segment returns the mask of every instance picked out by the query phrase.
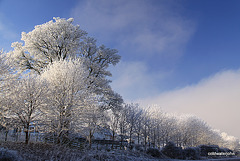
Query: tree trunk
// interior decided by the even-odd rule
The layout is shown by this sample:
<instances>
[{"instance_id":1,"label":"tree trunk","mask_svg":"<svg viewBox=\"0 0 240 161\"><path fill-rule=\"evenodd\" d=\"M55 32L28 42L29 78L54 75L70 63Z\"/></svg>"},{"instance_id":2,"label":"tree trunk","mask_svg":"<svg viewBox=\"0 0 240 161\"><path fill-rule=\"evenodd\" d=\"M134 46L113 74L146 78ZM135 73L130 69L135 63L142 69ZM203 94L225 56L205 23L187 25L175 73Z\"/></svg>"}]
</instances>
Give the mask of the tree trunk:
<instances>
[{"instance_id":1,"label":"tree trunk","mask_svg":"<svg viewBox=\"0 0 240 161\"><path fill-rule=\"evenodd\" d=\"M113 149L115 138L115 131L113 129L112 141L113 139L112 145L112 149Z\"/></svg>"},{"instance_id":2,"label":"tree trunk","mask_svg":"<svg viewBox=\"0 0 240 161\"><path fill-rule=\"evenodd\" d=\"M92 133L90 129L89 134L89 147L91 150L92 142Z\"/></svg>"},{"instance_id":3,"label":"tree trunk","mask_svg":"<svg viewBox=\"0 0 240 161\"><path fill-rule=\"evenodd\" d=\"M27 123L25 131L25 144L28 144L29 140L29 123Z\"/></svg>"},{"instance_id":4,"label":"tree trunk","mask_svg":"<svg viewBox=\"0 0 240 161\"><path fill-rule=\"evenodd\" d=\"M130 130L130 135L129 142L130 148L132 144L132 127Z\"/></svg>"},{"instance_id":5,"label":"tree trunk","mask_svg":"<svg viewBox=\"0 0 240 161\"><path fill-rule=\"evenodd\" d=\"M57 137L56 140L57 138L56 142L57 144L61 144L63 139L63 132L61 128L61 131L60 131L58 135L57 133ZM55 141L55 136L54 139Z\"/></svg>"},{"instance_id":6,"label":"tree trunk","mask_svg":"<svg viewBox=\"0 0 240 161\"><path fill-rule=\"evenodd\" d=\"M147 146L146 148L147 144L147 136L145 134L144 138L144 142L145 152L146 150Z\"/></svg>"},{"instance_id":7,"label":"tree trunk","mask_svg":"<svg viewBox=\"0 0 240 161\"><path fill-rule=\"evenodd\" d=\"M25 144L28 144L29 138L29 131L27 129L25 132Z\"/></svg>"},{"instance_id":8,"label":"tree trunk","mask_svg":"<svg viewBox=\"0 0 240 161\"><path fill-rule=\"evenodd\" d=\"M140 133L136 134L139 136L137 136L138 140L138 145L140 142Z\"/></svg>"},{"instance_id":9,"label":"tree trunk","mask_svg":"<svg viewBox=\"0 0 240 161\"><path fill-rule=\"evenodd\" d=\"M121 135L121 141L120 148L122 151L123 147L123 135Z\"/></svg>"},{"instance_id":10,"label":"tree trunk","mask_svg":"<svg viewBox=\"0 0 240 161\"><path fill-rule=\"evenodd\" d=\"M16 127L16 141L18 141L19 131L18 127L17 129Z\"/></svg>"},{"instance_id":11,"label":"tree trunk","mask_svg":"<svg viewBox=\"0 0 240 161\"><path fill-rule=\"evenodd\" d=\"M10 131L6 130L5 133L5 141L7 141L8 133Z\"/></svg>"}]
</instances>

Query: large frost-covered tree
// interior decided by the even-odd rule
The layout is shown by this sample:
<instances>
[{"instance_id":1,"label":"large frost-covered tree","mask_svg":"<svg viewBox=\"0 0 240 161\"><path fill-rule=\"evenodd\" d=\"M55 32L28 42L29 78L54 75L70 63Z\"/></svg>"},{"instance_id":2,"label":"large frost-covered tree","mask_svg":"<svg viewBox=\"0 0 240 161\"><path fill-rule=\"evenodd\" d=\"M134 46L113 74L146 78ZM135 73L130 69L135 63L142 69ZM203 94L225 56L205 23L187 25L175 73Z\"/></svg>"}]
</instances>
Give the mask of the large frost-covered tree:
<instances>
[{"instance_id":1,"label":"large frost-covered tree","mask_svg":"<svg viewBox=\"0 0 240 161\"><path fill-rule=\"evenodd\" d=\"M30 69L35 71L41 73L42 69L52 62L66 59L78 57L78 56L87 58L88 62L89 72L90 75L95 77L108 76L112 74L106 70L110 64L114 65L118 63L121 57L117 54L117 50L113 49L107 48L103 45L97 47L95 38L88 37L86 32L80 29L78 25L73 25L73 18L69 18L68 20L59 18L54 18L54 21L52 20L48 22L41 25L37 25L34 30L28 33L22 32L22 36L21 40L25 43L17 42L11 43L14 50L10 53L15 61L16 65L23 70Z\"/></svg>"},{"instance_id":2,"label":"large frost-covered tree","mask_svg":"<svg viewBox=\"0 0 240 161\"><path fill-rule=\"evenodd\" d=\"M106 103L102 107L106 108L111 106L108 106L112 99L111 94L112 96L113 92L109 84L111 82L107 78L107 76L111 76L111 73L107 70L110 65L116 65L120 61L120 57L117 53L117 50L108 48L103 45L98 46L95 39L87 36L87 34L85 31L81 30L79 26L73 24L73 18L68 19L58 18L54 18L54 20L48 22L41 25L35 26L35 29L27 33L23 32L21 37L22 42L16 42L12 43L13 51L9 52L12 61L19 70L24 71L28 70L36 72L40 75L48 65L56 61L75 59L81 57L85 58L85 64L87 73L88 83L88 88L95 91L93 92L102 97L102 103ZM117 97L119 95L114 95Z\"/></svg>"}]
</instances>

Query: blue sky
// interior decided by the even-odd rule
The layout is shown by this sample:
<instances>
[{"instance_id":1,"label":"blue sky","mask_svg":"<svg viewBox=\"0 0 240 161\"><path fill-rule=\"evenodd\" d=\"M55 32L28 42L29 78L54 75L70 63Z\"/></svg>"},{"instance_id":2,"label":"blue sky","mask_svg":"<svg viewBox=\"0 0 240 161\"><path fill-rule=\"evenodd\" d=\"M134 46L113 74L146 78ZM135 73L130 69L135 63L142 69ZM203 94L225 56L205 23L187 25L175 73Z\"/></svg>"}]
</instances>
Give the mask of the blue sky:
<instances>
[{"instance_id":1,"label":"blue sky","mask_svg":"<svg viewBox=\"0 0 240 161\"><path fill-rule=\"evenodd\" d=\"M54 17L68 18L73 17L75 20L74 24L79 24L82 29L86 30L89 34L97 39L99 44L104 44L108 47L118 49L122 59L120 63L115 67L110 67L113 74L112 81L112 87L123 96L126 101L137 101L144 105L153 104L157 104L162 107L167 112L188 113L196 115L205 120L214 127L236 136L240 138L240 132L235 128L240 121L238 116L240 104L239 100L240 92L240 62L240 23L239 19L240 11L240 1L236 0L139 0L123 0L119 1L103 0L68 0L64 1L50 0L23 0L19 1L15 0L0 0L0 47L7 51L11 50L11 43L15 41L20 41L22 31L27 32L33 30L35 26L49 21Z\"/></svg>"}]
</instances>

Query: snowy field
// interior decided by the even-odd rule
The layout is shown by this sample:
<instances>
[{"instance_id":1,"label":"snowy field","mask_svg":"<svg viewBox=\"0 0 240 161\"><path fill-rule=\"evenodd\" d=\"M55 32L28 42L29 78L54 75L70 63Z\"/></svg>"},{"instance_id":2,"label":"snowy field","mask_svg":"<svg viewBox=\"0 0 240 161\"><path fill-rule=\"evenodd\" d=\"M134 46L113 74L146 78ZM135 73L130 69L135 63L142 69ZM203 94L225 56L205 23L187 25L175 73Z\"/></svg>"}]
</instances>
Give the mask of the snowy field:
<instances>
[{"instance_id":1,"label":"snowy field","mask_svg":"<svg viewBox=\"0 0 240 161\"><path fill-rule=\"evenodd\" d=\"M99 161L155 161L159 160L166 161L184 161L182 160L164 158L160 159L151 157L151 156L141 152L121 150L108 150L104 149L100 150L80 150L67 148L65 147L48 144L34 143L30 143L28 146L23 143L10 142L6 142L0 141L0 161L7 158L13 161L43 161L41 160L52 161ZM214 161L230 161L234 160L235 161L240 160L240 158L231 158L229 159L226 158L222 159L208 159ZM207 159L202 159L205 160Z\"/></svg>"}]
</instances>

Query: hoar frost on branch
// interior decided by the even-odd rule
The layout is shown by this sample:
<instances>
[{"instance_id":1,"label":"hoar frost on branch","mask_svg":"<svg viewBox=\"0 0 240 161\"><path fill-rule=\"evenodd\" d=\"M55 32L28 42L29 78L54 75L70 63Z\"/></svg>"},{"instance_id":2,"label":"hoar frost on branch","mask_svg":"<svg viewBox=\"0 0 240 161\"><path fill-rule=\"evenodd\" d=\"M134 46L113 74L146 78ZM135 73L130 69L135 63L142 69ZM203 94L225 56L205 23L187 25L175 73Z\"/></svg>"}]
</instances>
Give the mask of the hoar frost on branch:
<instances>
[{"instance_id":1,"label":"hoar frost on branch","mask_svg":"<svg viewBox=\"0 0 240 161\"><path fill-rule=\"evenodd\" d=\"M82 43L82 39L86 36L86 32L82 30L77 26L73 25L73 19L71 18L67 20L58 18L54 18L55 22L54 21L50 21L44 24L35 26L34 30L28 33L22 32L22 36L21 40L25 43L17 42L13 43L12 46L15 50L11 53L18 64L20 69L24 70L28 69L36 71L37 73L41 73L42 69L46 67L50 63L56 61L63 60L70 57L74 57L78 52Z\"/></svg>"},{"instance_id":2,"label":"hoar frost on branch","mask_svg":"<svg viewBox=\"0 0 240 161\"><path fill-rule=\"evenodd\" d=\"M2 52L4 51L0 51L0 88L3 92L6 83L4 82L7 82L17 78L19 76L15 74L14 73L16 72L13 66L10 58L8 54L4 53Z\"/></svg>"}]
</instances>

